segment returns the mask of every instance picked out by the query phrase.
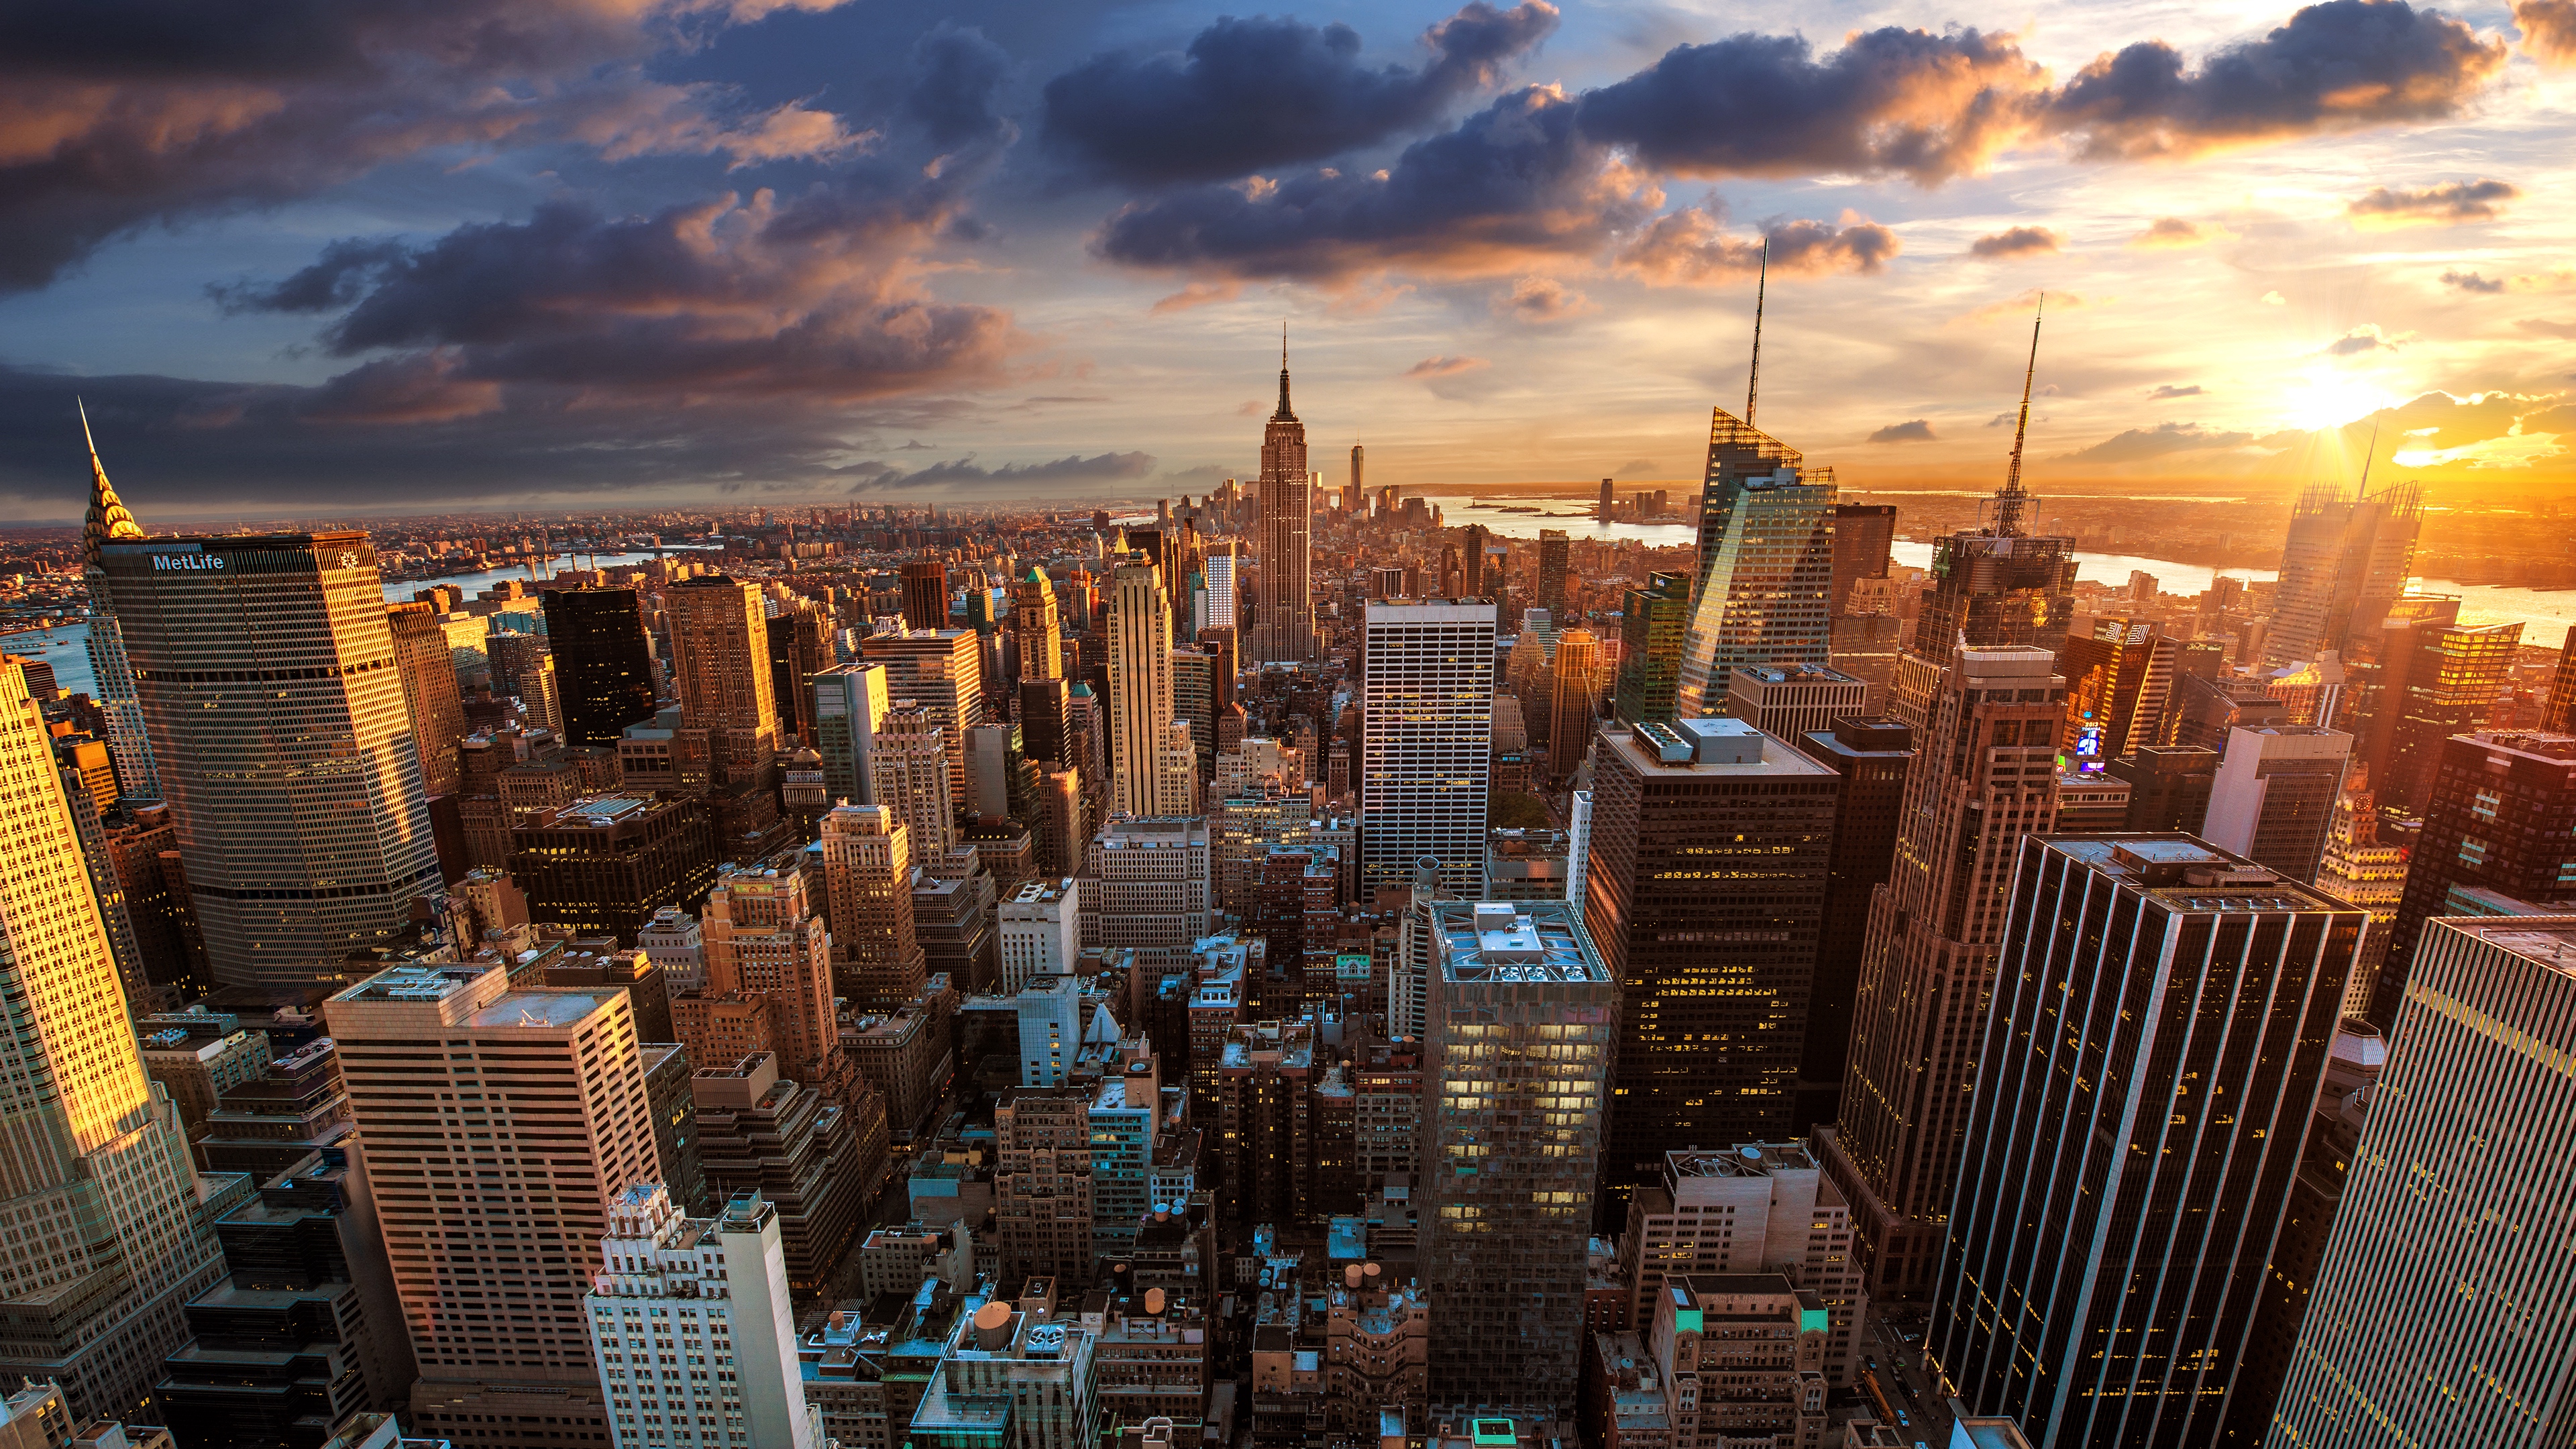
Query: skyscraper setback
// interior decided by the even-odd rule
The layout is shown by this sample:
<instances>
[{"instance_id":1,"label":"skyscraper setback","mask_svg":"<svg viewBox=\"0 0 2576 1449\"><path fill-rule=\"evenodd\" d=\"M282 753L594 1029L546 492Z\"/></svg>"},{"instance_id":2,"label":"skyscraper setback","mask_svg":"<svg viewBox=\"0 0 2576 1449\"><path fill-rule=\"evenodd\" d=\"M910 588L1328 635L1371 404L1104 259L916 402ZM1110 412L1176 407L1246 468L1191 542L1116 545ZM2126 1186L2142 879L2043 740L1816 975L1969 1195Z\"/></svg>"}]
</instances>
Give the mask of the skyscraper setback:
<instances>
[{"instance_id":1,"label":"skyscraper setback","mask_svg":"<svg viewBox=\"0 0 2576 1449\"><path fill-rule=\"evenodd\" d=\"M189 888L215 976L223 984L305 983L338 979L349 954L411 929L410 900L439 880L420 766L372 546L364 532L109 540L99 546L103 583L115 605L162 782L176 817Z\"/></svg>"},{"instance_id":2,"label":"skyscraper setback","mask_svg":"<svg viewBox=\"0 0 2576 1449\"><path fill-rule=\"evenodd\" d=\"M1305 429L1290 406L1290 380L1283 337L1278 406L1266 427L1261 453L1260 515L1257 551L1261 574L1258 615L1250 662L1307 661L1315 656L1311 576L1312 475L1308 472Z\"/></svg>"},{"instance_id":3,"label":"skyscraper setback","mask_svg":"<svg viewBox=\"0 0 2576 1449\"><path fill-rule=\"evenodd\" d=\"M1698 526L1698 579L1680 662L1676 706L1679 716L1693 718L1720 713L1732 670L1741 665L1829 662L1829 617L1836 487L1831 468L1806 466L1799 453L1717 407L1713 412Z\"/></svg>"}]
</instances>

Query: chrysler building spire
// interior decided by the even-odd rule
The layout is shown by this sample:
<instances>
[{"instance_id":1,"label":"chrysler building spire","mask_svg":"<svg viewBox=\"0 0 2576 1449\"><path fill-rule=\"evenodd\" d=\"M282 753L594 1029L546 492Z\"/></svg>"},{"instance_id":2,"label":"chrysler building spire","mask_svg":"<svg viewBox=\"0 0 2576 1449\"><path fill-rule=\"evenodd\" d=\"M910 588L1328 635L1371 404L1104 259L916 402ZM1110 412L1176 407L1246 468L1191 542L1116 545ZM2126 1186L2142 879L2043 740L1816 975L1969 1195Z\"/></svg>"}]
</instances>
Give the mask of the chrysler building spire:
<instances>
[{"instance_id":1,"label":"chrysler building spire","mask_svg":"<svg viewBox=\"0 0 2576 1449\"><path fill-rule=\"evenodd\" d=\"M133 516L121 503L105 473L86 419L85 407L76 399L93 472L92 489L83 531L85 563L92 568L99 564L101 543L114 538L139 538L145 536Z\"/></svg>"}]
</instances>

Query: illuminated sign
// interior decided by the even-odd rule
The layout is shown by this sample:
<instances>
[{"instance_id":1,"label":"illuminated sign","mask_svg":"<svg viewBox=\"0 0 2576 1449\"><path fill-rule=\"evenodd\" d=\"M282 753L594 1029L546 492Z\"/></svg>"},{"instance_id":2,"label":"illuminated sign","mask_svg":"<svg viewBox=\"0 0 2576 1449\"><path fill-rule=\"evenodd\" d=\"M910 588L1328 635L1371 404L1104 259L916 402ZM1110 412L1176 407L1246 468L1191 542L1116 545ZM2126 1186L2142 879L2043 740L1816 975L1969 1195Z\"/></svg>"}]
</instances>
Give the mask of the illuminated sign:
<instances>
[{"instance_id":1,"label":"illuminated sign","mask_svg":"<svg viewBox=\"0 0 2576 1449\"><path fill-rule=\"evenodd\" d=\"M225 566L225 559L218 555L196 554L157 554L152 556L154 570L159 571L221 571Z\"/></svg>"}]
</instances>

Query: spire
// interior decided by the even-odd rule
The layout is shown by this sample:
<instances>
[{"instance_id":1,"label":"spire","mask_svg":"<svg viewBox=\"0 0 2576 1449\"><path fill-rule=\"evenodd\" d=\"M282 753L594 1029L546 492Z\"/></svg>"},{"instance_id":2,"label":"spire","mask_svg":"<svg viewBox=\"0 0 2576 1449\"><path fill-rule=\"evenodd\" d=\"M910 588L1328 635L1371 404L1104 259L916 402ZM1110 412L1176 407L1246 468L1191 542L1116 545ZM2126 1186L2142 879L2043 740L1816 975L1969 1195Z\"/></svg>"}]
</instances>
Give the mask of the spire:
<instances>
[{"instance_id":1,"label":"spire","mask_svg":"<svg viewBox=\"0 0 2576 1449\"><path fill-rule=\"evenodd\" d=\"M83 531L86 564L90 567L100 566L100 546L109 539L145 537L131 513L124 507L111 486L98 455L82 401L75 398L93 471L92 489Z\"/></svg>"},{"instance_id":2,"label":"spire","mask_svg":"<svg viewBox=\"0 0 2576 1449\"><path fill-rule=\"evenodd\" d=\"M1283 318L1281 349L1281 363L1278 406L1271 421L1296 421L1290 405L1290 377L1287 358L1287 328Z\"/></svg>"},{"instance_id":3,"label":"spire","mask_svg":"<svg viewBox=\"0 0 2576 1449\"><path fill-rule=\"evenodd\" d=\"M2044 306L2044 292L2035 311L2032 343L2007 479L1996 499L1997 510L1993 532L1998 536L2013 537L2023 534L2023 515L2027 500L2021 481L2023 457L2039 333Z\"/></svg>"},{"instance_id":4,"label":"spire","mask_svg":"<svg viewBox=\"0 0 2576 1449\"><path fill-rule=\"evenodd\" d=\"M1755 426L1755 411L1758 389L1759 346L1767 281L1767 264L1768 238L1766 234L1763 240L1757 283L1757 308L1754 323L1751 365L1748 377L1748 391L1745 421L1747 428Z\"/></svg>"}]
</instances>

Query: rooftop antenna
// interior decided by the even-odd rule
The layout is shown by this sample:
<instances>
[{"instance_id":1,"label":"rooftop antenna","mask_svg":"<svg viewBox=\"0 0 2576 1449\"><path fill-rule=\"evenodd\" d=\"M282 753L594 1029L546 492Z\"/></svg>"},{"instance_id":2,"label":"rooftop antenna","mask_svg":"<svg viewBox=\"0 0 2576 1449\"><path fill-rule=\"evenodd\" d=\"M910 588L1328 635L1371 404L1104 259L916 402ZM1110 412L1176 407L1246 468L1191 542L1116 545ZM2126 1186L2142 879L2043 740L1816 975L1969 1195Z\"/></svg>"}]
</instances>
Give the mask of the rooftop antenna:
<instances>
[{"instance_id":1,"label":"rooftop antenna","mask_svg":"<svg viewBox=\"0 0 2576 1449\"><path fill-rule=\"evenodd\" d=\"M1748 388L1745 421L1748 428L1754 426L1758 387L1759 348L1767 281L1768 234L1763 239L1757 282L1757 306L1753 335L1751 365L1748 376Z\"/></svg>"},{"instance_id":2,"label":"rooftop antenna","mask_svg":"<svg viewBox=\"0 0 2576 1449\"><path fill-rule=\"evenodd\" d=\"M2356 504L2367 499L2367 479L2375 457L2376 439L2380 426L2379 420L2374 419L2373 431L2365 456L2364 465L2356 492Z\"/></svg>"},{"instance_id":3,"label":"rooftop antenna","mask_svg":"<svg viewBox=\"0 0 2576 1449\"><path fill-rule=\"evenodd\" d=\"M2039 297L2034 316L2033 336L2007 479L1996 500L1997 512L1994 532L1997 536L2013 537L2022 535L2022 518L2027 499L2022 486L2022 467L2037 347L2044 305L2044 291Z\"/></svg>"}]
</instances>

